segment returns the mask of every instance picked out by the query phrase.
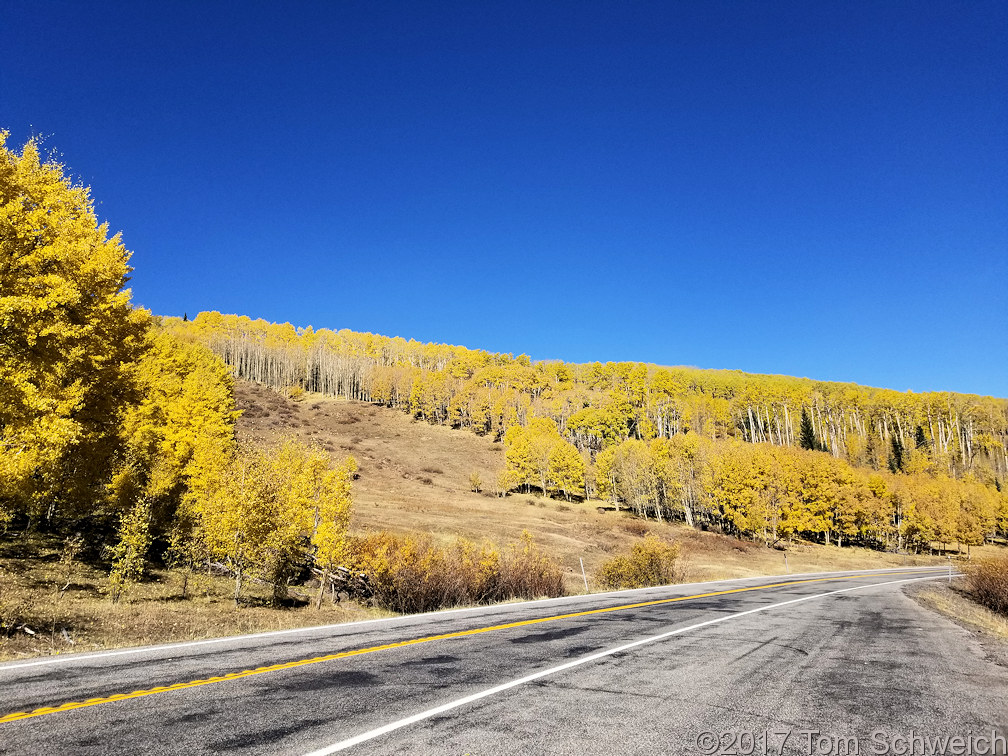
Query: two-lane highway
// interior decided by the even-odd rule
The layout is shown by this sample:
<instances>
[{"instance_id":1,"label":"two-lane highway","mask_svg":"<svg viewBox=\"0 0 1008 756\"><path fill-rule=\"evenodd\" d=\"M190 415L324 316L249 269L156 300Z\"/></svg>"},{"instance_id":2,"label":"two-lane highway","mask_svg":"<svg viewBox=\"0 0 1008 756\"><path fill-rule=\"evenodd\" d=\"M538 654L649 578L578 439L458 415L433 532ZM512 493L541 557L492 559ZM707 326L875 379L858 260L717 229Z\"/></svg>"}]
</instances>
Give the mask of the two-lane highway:
<instances>
[{"instance_id":1,"label":"two-lane highway","mask_svg":"<svg viewBox=\"0 0 1008 756\"><path fill-rule=\"evenodd\" d=\"M980 737L993 729L1004 735L1008 721L1008 671L986 660L970 634L914 603L901 592L910 582L945 576L942 570L908 569L740 580L523 603L151 648L0 664L0 748L11 753L293 753L326 752L476 754L519 753L725 753L760 752L817 753L835 739L857 737L862 753L878 753L882 743L898 754L901 735Z\"/></svg>"}]
</instances>

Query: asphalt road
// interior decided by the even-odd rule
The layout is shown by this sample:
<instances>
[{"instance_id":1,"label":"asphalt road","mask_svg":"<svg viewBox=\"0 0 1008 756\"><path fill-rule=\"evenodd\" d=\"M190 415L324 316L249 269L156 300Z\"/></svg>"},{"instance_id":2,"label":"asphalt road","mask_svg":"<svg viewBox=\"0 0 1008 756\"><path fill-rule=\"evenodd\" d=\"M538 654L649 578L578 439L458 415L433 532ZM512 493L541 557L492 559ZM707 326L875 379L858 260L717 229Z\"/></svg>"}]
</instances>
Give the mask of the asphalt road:
<instances>
[{"instance_id":1,"label":"asphalt road","mask_svg":"<svg viewBox=\"0 0 1008 756\"><path fill-rule=\"evenodd\" d=\"M306 754L311 752L471 754L774 753L904 753L955 753L956 744L932 739L959 735L981 754L992 731L1008 735L1008 670L989 660L971 634L905 596L908 581L944 574L934 570L897 570L866 573L839 573L720 582L507 605L206 642L0 665L0 748L5 754L260 753Z\"/></svg>"}]
</instances>

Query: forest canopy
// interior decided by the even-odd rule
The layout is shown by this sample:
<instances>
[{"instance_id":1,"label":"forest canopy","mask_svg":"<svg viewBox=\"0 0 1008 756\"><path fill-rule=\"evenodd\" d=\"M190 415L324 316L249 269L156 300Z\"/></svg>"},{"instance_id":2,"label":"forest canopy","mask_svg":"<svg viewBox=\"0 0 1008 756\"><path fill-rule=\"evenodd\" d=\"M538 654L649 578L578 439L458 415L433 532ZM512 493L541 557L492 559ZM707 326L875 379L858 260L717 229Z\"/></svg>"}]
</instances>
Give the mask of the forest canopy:
<instances>
[{"instance_id":1,"label":"forest canopy","mask_svg":"<svg viewBox=\"0 0 1008 756\"><path fill-rule=\"evenodd\" d=\"M624 362L572 364L348 331L304 328L206 311L191 321L165 319L168 331L204 342L241 377L283 391L304 390L386 405L431 423L466 429L504 443L507 458L497 480L498 493L536 489L548 495L606 498L645 517L682 520L772 542L797 537L886 548L926 548L931 542L979 543L1008 527L1008 508L1002 486L1008 466L1008 400L947 392L914 393L797 378Z\"/></svg>"}]
</instances>

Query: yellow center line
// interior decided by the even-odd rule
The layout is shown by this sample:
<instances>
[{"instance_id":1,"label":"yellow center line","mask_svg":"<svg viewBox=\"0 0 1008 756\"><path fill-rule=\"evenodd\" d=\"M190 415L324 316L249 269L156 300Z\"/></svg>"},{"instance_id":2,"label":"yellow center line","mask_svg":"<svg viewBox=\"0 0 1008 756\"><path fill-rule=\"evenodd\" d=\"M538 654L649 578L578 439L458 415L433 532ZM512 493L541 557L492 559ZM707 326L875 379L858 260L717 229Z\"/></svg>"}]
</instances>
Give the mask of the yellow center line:
<instances>
[{"instance_id":1,"label":"yellow center line","mask_svg":"<svg viewBox=\"0 0 1008 756\"><path fill-rule=\"evenodd\" d=\"M518 621L472 629L416 638L310 658L264 666L186 682L100 697L36 709L28 712L17 712L0 717L0 724L113 702L137 698L172 691L209 685L271 672L279 671L392 649L432 642L533 625L548 622L711 597L812 583L851 579L864 576L846 576L806 579L724 590L679 597L660 599ZM921 574L917 571L884 573L884 578L894 575Z\"/></svg>"}]
</instances>

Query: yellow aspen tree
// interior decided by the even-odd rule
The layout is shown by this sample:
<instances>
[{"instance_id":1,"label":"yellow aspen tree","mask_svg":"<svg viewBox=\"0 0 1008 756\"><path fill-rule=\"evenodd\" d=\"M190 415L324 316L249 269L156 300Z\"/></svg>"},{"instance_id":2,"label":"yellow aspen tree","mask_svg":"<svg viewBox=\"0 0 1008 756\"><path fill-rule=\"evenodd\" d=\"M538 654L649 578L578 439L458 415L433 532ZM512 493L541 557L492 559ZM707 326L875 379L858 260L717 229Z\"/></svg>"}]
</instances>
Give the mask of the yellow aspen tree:
<instances>
[{"instance_id":1,"label":"yellow aspen tree","mask_svg":"<svg viewBox=\"0 0 1008 756\"><path fill-rule=\"evenodd\" d=\"M595 475L597 492L600 497L612 500L618 509L618 500L616 462L616 447L609 447L600 451L595 460Z\"/></svg>"},{"instance_id":2,"label":"yellow aspen tree","mask_svg":"<svg viewBox=\"0 0 1008 756\"><path fill-rule=\"evenodd\" d=\"M524 486L526 491L534 480L535 470L534 459L532 453L530 433L521 425L514 425L508 429L504 436L506 469L507 473L507 480L511 487Z\"/></svg>"},{"instance_id":3,"label":"yellow aspen tree","mask_svg":"<svg viewBox=\"0 0 1008 756\"><path fill-rule=\"evenodd\" d=\"M150 526L150 507L146 500L140 500L129 510L123 514L120 524L117 543L110 549L112 566L109 577L111 598L114 604L120 600L130 585L141 580L145 570L147 553L151 543Z\"/></svg>"},{"instance_id":4,"label":"yellow aspen tree","mask_svg":"<svg viewBox=\"0 0 1008 756\"><path fill-rule=\"evenodd\" d=\"M235 604L239 604L243 582L250 574L272 583L276 600L283 596L292 561L297 555L302 534L310 532L311 526L304 509L296 506L297 497L291 493L291 484L276 451L239 450L231 459L221 459L199 454L191 494L191 506L199 521L201 535L211 555L225 562L235 577Z\"/></svg>"},{"instance_id":5,"label":"yellow aspen tree","mask_svg":"<svg viewBox=\"0 0 1008 756\"><path fill-rule=\"evenodd\" d=\"M554 445L549 454L548 469L549 485L555 489L560 490L565 498L569 501L573 492L584 492L585 480L585 466L584 461L574 445L560 438Z\"/></svg>"},{"instance_id":6,"label":"yellow aspen tree","mask_svg":"<svg viewBox=\"0 0 1008 756\"><path fill-rule=\"evenodd\" d=\"M332 571L349 559L348 531L352 507L352 479L358 468L354 458L349 456L334 468L330 468L328 455L318 450L309 450L307 454L302 454L303 464L292 472L301 480L295 486L305 497L305 503L311 511L313 527L311 537L315 564L322 570L315 608L320 610L325 586Z\"/></svg>"},{"instance_id":7,"label":"yellow aspen tree","mask_svg":"<svg viewBox=\"0 0 1008 756\"><path fill-rule=\"evenodd\" d=\"M61 516L60 508L77 507L84 515L93 509L108 471L107 462L118 449L120 412L135 394L129 366L143 348L148 314L132 308L127 282L129 256L118 235L109 236L108 225L98 223L88 188L73 183L58 162L41 160L37 143L31 141L18 153L6 147L8 132L0 134L0 333L0 495L37 520Z\"/></svg>"},{"instance_id":8,"label":"yellow aspen tree","mask_svg":"<svg viewBox=\"0 0 1008 756\"><path fill-rule=\"evenodd\" d=\"M537 483L544 496L548 495L550 476L550 463L553 450L562 440L555 424L551 419L538 417L531 420L526 431L533 481Z\"/></svg>"}]
</instances>

